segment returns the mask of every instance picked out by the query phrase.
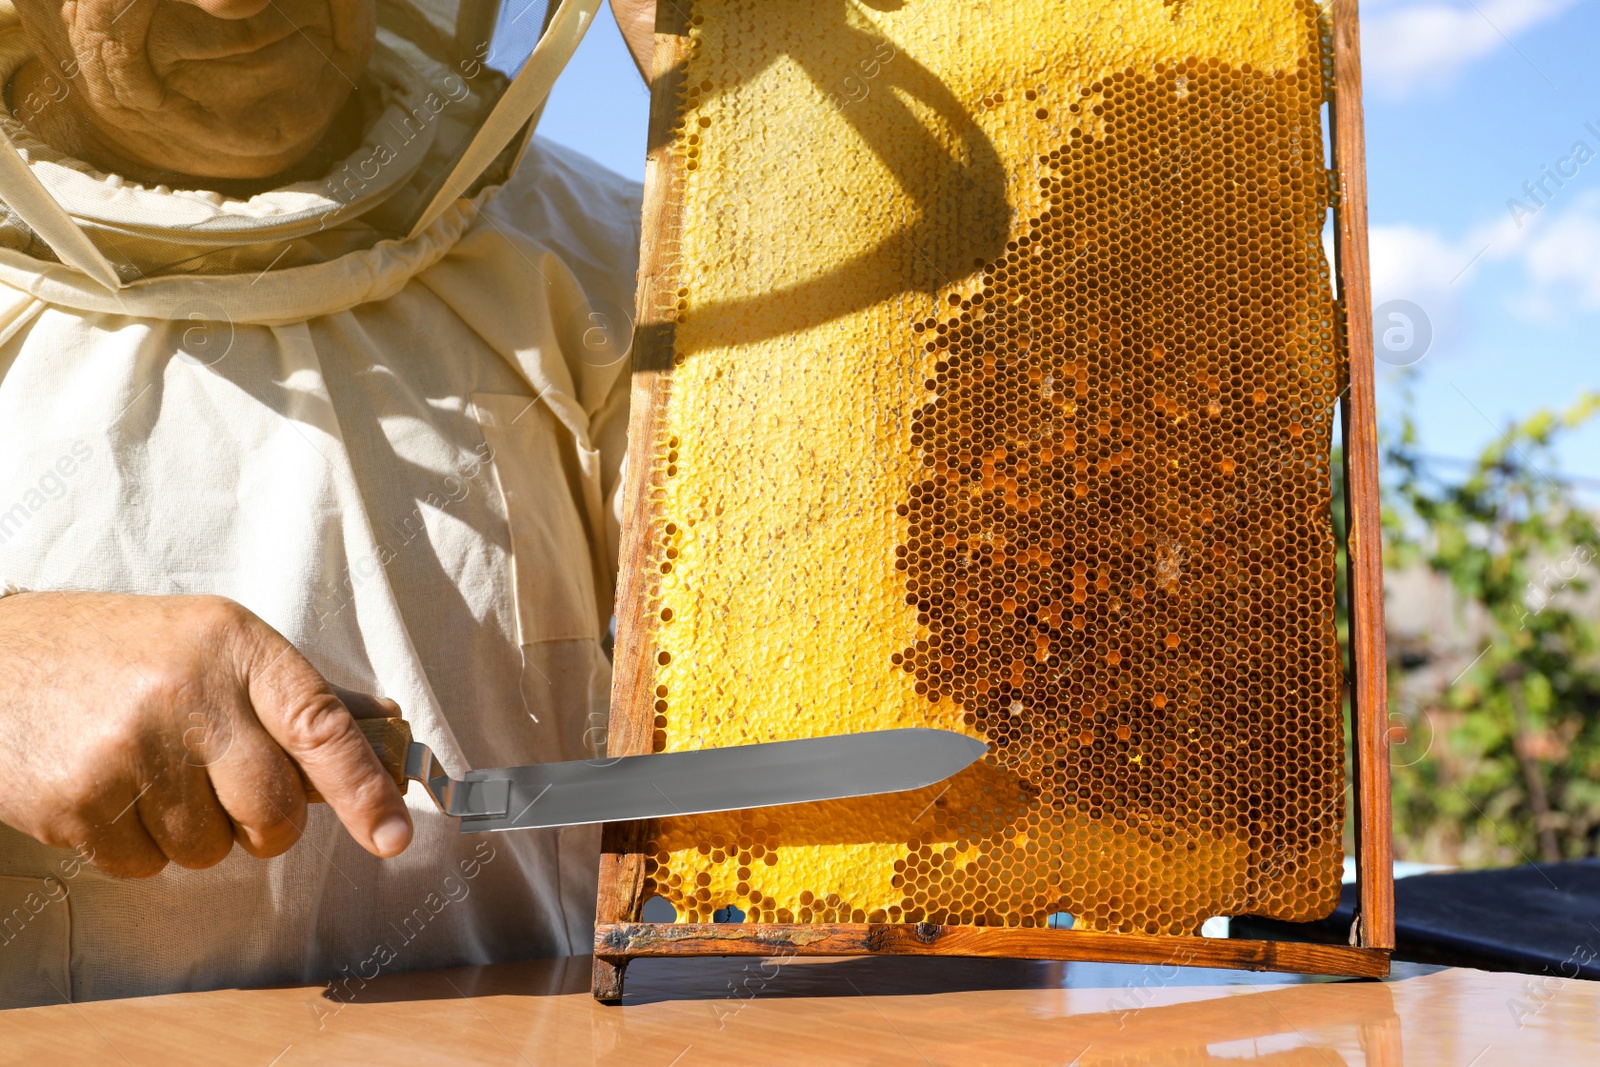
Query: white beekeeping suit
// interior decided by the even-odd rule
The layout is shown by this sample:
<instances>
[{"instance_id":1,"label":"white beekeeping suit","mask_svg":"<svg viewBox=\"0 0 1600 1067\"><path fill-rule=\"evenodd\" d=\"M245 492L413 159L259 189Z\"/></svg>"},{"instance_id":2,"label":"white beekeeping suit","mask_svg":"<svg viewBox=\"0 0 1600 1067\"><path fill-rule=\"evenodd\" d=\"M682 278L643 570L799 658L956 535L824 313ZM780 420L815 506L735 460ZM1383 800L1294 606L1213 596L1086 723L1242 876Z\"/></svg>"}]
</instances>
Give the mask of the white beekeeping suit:
<instances>
[{"instance_id":1,"label":"white beekeeping suit","mask_svg":"<svg viewBox=\"0 0 1600 1067\"><path fill-rule=\"evenodd\" d=\"M0 485L0 581L25 589L215 594L236 599L282 633L334 684L393 698L449 771L588 757L603 740L610 667L603 649L615 564L614 496L626 437L628 319L638 238L638 187L527 134L533 114L593 13L597 0L569 0L547 21L542 7L478 10L428 1L379 4L378 46L359 92L366 140L322 177L245 198L141 186L63 156L31 135L15 111L47 102L7 100L0 121ZM325 806L313 806L304 839L273 861L233 853L220 866L122 882L0 826L0 1006L79 1000L262 982L334 980L337 1000L360 1000L364 981L380 972L589 949L598 837L596 828L465 836L413 788L414 843L398 859L378 860L355 845ZM0 9L0 84L31 54L9 8Z\"/></svg>"}]
</instances>

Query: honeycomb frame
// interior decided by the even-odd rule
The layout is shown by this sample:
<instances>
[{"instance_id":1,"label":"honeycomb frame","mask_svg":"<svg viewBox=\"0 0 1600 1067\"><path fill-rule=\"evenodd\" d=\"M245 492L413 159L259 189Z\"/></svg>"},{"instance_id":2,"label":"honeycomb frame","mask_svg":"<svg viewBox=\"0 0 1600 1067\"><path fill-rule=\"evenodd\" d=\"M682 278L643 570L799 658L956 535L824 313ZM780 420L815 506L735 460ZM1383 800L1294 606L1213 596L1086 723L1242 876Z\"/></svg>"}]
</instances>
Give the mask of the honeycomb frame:
<instances>
[{"instance_id":1,"label":"honeycomb frame","mask_svg":"<svg viewBox=\"0 0 1600 1067\"><path fill-rule=\"evenodd\" d=\"M648 823L608 826L602 865L596 941L596 995L610 1001L620 996L622 967L633 956L685 954L847 954L884 952L939 953L1172 962L1362 975L1387 973L1387 949L1392 946L1392 918L1389 914L1389 850L1381 620L1381 563L1363 546L1379 544L1376 522L1376 454L1371 377L1371 342L1366 281L1364 161L1361 154L1358 30L1354 3L1339 3L1337 19L1318 11L1326 35L1323 69L1312 74L1331 101L1326 136L1334 156L1338 188L1321 192L1335 214L1340 302L1331 307L1332 328L1324 340L1325 347L1347 359L1338 396L1346 438L1349 590L1352 615L1350 662L1354 729L1350 739L1355 800L1350 822L1354 829L1362 907L1352 946L1330 947L1201 939L1159 923L1129 922L1118 914L1100 914L1088 929L1048 930L1031 918L997 922L995 911L975 916L950 907L913 912L909 895L905 912L851 910L844 901L801 895L798 907L776 908L750 923L718 924L701 921L655 924L638 922L644 899L662 887L655 881L668 856L657 856L659 827ZM678 550L671 545L678 528L662 513L663 485L675 472L678 443L666 430L675 370L683 366L678 330L691 303L677 273L683 254L683 203L686 178L697 166L701 143L696 122L684 123L699 89L686 83L687 59L696 46L690 25L695 9L675 10L664 5L659 17L641 277L639 327L635 345L634 412L629 438L634 442L654 442L663 454L631 468L624 531L624 557L618 601L618 653L609 750L613 755L660 750L669 695L656 676L672 656L655 637L662 624L661 574L669 573ZM916 409L911 441L921 462L943 474L943 467L957 465L937 443L949 436L949 426L940 424L936 399L961 386L961 374L995 376L993 344L986 353L976 340L984 313L992 327L1018 303L1005 288L1005 271L1027 255L1027 245L1049 240L1052 218L1048 206L1031 222L1033 231L1011 232L1011 242L987 263L962 292L949 292L949 312L920 319L913 328L937 362L929 367L930 402ZM1022 717L1014 708L1044 698L1043 688L1028 690L1034 671L1024 656L1007 665L1015 676L967 679L967 692L950 693L953 685L931 682L928 668L949 663L957 648L939 646L936 632L901 649L893 656L896 667L917 678L917 692L934 702L954 696L968 726L998 710L998 728L985 728L981 735L1004 743L1008 717ZM917 539L919 522L925 529L932 514L952 526L954 506L930 480L897 509L908 528L899 545L901 579L909 581L907 600L919 613L918 622L925 630L941 617L926 587L950 600L953 583L940 584L938 568L923 569L924 590L918 596L916 562L927 550ZM1004 442L988 442L963 461L974 481L981 477L986 495L1007 500L1010 514L1060 506L1041 498L1052 490L1029 489L1025 466L1019 481L1017 459L1004 456ZM775 862L774 851L764 851L758 833L750 841L746 832L712 833L697 842L700 853L737 870L738 890L747 894L761 864ZM1012 598L1028 595L1028 581L1051 585L1051 550L1062 550L1035 536L1023 550L1036 554L1018 592L1016 559L1009 560L1001 584L1013 592L1002 605L1003 590L994 595L997 616L1009 616L1019 609ZM1061 567L1044 609L1047 616L1087 594L1106 593L1104 579L1080 562L1073 568ZM1101 716L1101 722L1084 723L1085 746L1091 734L1100 746L1123 744L1123 757L1162 751L1162 744L1127 745L1146 722ZM1088 111L1111 110L1117 91L1151 91L1130 69L1127 85L1097 84L1082 91L1083 126L1089 126ZM1078 467L1079 479L1055 486L1055 493L1085 496L1085 458L1113 467L1117 456L1071 456L1072 444L1056 440L1054 458L1045 443L1045 464L1053 458ZM896 864L897 880L908 877L922 855L921 873L951 862L954 852L911 840L906 862ZM1181 85L1193 84L1197 94L1208 92L1207 77L1232 80L1237 91L1242 72L1203 63L1176 72ZM1070 373L1042 384L1047 401L1053 391L1058 407L1084 401L1082 368L1074 380ZM1104 795L1097 798L1107 809L1138 790L1137 776L1108 781L1100 774ZM1158 380L1143 404L1169 423L1186 400L1162 397ZM1041 157L1040 163L1059 173L1070 169L1070 160L1082 156L1064 144L1058 158ZM1215 466L1220 479L1231 473L1228 455L1182 456L1185 463L1204 462ZM1027 614L1037 630L1052 629L1066 636L1069 619L1044 619L1049 626L1039 626L1040 604L1034 603ZM1328 576L1326 595L1331 625L1331 544L1325 544L1315 568ZM1151 720L1163 719L1164 693L1142 693ZM1071 190L1070 174L1052 186L1048 180L1040 183L1046 198ZM1246 405L1265 406L1264 388L1245 389ZM1039 663L1063 651L1039 638ZM1343 725L1338 724L1335 750L1342 771ZM701 898L711 893L707 871L698 874ZM1137 649L1101 650L1099 655L1138 656ZM1081 144L1094 136L1074 127L1073 144ZM1000 91L978 101L979 107L996 105ZM1301 428L1304 436L1324 441L1332 413L1328 413L1322 438ZM1166 763L1172 766L1173 738L1166 738ZM964 361L952 354L963 342L969 346ZM1169 645L1174 634L1157 634L1157 646ZM1159 564L1151 577L1151 593L1162 577ZM1039 449L1023 460L1039 466ZM1332 85L1356 87L1334 96ZM1037 913L1042 905L1035 902L1020 909ZM1218 394L1218 385L1202 380L1201 385ZM1047 101L1040 100L1039 119L1045 118ZM679 897L694 909L696 896ZM1141 353L1159 359L1167 353L1158 351ZM1186 930L1191 920L1180 919L1175 925ZM1325 173L1301 180L1326 181ZM1336 392L1322 383L1324 398ZM961 530L971 529L974 523L962 520ZM970 634L955 632L955 638L970 640ZM1303 918L1317 917L1302 906ZM999 352L1004 372L1005 348Z\"/></svg>"}]
</instances>

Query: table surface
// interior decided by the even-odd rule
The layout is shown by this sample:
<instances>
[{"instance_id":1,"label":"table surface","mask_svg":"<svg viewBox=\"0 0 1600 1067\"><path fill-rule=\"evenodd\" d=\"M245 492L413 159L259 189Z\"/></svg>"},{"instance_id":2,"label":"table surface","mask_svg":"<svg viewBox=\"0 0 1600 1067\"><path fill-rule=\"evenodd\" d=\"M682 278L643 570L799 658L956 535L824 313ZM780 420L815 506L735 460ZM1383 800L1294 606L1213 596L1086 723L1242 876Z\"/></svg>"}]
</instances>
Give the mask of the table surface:
<instances>
[{"instance_id":1,"label":"table surface","mask_svg":"<svg viewBox=\"0 0 1600 1067\"><path fill-rule=\"evenodd\" d=\"M630 966L624 1005L600 1006L589 997L589 959L584 957L380 976L343 1000L315 985L210 992L0 1011L0 1064L223 1064L283 1067L304 1064L617 1064L675 1067L704 1063L773 1064L1196 1064L1256 1061L1277 1065L1413 1065L1553 1067L1600 1062L1600 982L1397 964L1394 977L1384 982L1330 980L1170 967L923 958L637 960Z\"/></svg>"}]
</instances>

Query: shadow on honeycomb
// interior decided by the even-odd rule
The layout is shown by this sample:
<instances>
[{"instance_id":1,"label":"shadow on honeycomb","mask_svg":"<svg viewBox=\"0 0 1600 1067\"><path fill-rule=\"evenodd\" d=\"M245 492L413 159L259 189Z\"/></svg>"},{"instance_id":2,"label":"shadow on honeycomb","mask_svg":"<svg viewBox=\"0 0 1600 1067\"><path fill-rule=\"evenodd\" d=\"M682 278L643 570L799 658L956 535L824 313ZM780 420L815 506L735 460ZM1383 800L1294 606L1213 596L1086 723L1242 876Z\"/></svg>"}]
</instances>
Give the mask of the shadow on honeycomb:
<instances>
[{"instance_id":1,"label":"shadow on honeycomb","mask_svg":"<svg viewBox=\"0 0 1600 1067\"><path fill-rule=\"evenodd\" d=\"M1041 177L1003 243L940 231L930 247L974 282L946 292L940 312L907 324L929 372L908 438L922 468L898 507L903 537L893 557L920 634L883 664L992 745L989 759L870 823L851 817L853 801L744 814L709 831L667 821L645 850L645 897L658 893L684 920L705 920L730 905L757 922L936 922L983 926L1043 926L1065 911L1084 929L1191 935L1211 916L1255 914L1301 922L1325 916L1338 904L1345 799L1342 694L1329 462L1333 416L1345 375L1321 234L1329 205L1322 124L1327 28L1311 0L1286 0L1306 41L1298 67L1268 73L1202 56L1126 69L1052 95L1018 84L986 94L977 107L1020 107L1069 131L1036 159ZM889 894L860 900L823 890L833 872L821 868L811 890L776 877L782 849L813 843L860 843L899 832ZM812 299L793 292L752 318L716 304L693 312L725 346L811 324ZM984 220L993 149L964 134L979 182L956 182L950 195L973 196ZM941 100L919 74L898 84L922 102ZM659 443L668 478L677 472L678 438ZM672 696L658 687L657 731L664 729ZM858 294L864 305L889 294L880 278ZM928 279L879 261L868 273ZM853 284L849 265L817 285ZM699 134L682 130L692 171ZM1173 20L1199 5L1168 4ZM807 825L834 836L813 842Z\"/></svg>"},{"instance_id":2,"label":"shadow on honeycomb","mask_svg":"<svg viewBox=\"0 0 1600 1067\"><path fill-rule=\"evenodd\" d=\"M796 64L824 93L845 92L865 75L838 57L866 57L879 105L866 122L862 109L843 106L839 110L857 136L877 149L876 155L916 205L915 217L876 245L814 277L746 299L697 307L699 347L735 345L798 332L908 292L933 293L969 272L974 261L1000 253L1011 212L1006 197L1005 170L992 143L960 100L924 66L849 16L851 0L765 0L771 22L798 21L811 27L805 34L780 34L782 42L760 65L737 65L735 79L722 84L690 74L681 100L684 113L761 77L771 65L786 61ZM681 130L688 172L698 168L702 130ZM928 125L929 112L951 131L949 145L936 140ZM874 0L872 7L898 11L901 0ZM678 364L694 351L682 344L675 351Z\"/></svg>"}]
</instances>

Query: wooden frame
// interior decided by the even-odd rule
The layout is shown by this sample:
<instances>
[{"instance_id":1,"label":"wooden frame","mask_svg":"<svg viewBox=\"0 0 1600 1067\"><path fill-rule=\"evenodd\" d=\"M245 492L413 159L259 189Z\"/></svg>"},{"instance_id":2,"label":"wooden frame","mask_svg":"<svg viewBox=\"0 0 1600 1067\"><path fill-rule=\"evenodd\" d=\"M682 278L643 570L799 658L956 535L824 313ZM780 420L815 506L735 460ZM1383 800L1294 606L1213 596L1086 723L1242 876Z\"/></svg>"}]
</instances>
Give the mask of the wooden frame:
<instances>
[{"instance_id":1,"label":"wooden frame","mask_svg":"<svg viewBox=\"0 0 1600 1067\"><path fill-rule=\"evenodd\" d=\"M1367 977L1385 977L1394 943L1392 864L1380 515L1357 0L1334 0L1332 25L1337 102L1330 109L1336 169L1336 273L1350 373L1341 404L1346 484L1354 814L1359 902L1349 946L1024 928L943 926L934 924L660 924L639 922L645 869L639 850L648 836L648 823L608 824L603 837L594 950L593 996L606 1003L620 1002L626 963L638 956L945 955L1185 965ZM668 0L658 5L629 440L654 441L670 384L683 172L670 149L688 44L687 9ZM624 541L617 601L617 655L607 750L615 756L649 752L654 716L643 582L645 547L636 538ZM649 464L640 463L626 492L624 528L645 529L650 517Z\"/></svg>"}]
</instances>

